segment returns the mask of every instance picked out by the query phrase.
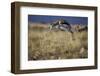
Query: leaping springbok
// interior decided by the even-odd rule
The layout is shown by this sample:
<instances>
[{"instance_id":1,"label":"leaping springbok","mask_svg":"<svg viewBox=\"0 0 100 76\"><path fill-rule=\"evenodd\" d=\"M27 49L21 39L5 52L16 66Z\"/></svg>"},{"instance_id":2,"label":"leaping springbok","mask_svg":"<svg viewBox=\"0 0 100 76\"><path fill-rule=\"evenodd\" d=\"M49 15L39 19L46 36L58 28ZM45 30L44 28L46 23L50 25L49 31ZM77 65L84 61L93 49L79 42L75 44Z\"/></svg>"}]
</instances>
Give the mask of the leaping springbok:
<instances>
[{"instance_id":1,"label":"leaping springbok","mask_svg":"<svg viewBox=\"0 0 100 76\"><path fill-rule=\"evenodd\" d=\"M50 30L54 29L58 29L63 31L67 31L71 33L73 33L71 26L67 21L63 20L59 20L55 22L50 25Z\"/></svg>"}]
</instances>

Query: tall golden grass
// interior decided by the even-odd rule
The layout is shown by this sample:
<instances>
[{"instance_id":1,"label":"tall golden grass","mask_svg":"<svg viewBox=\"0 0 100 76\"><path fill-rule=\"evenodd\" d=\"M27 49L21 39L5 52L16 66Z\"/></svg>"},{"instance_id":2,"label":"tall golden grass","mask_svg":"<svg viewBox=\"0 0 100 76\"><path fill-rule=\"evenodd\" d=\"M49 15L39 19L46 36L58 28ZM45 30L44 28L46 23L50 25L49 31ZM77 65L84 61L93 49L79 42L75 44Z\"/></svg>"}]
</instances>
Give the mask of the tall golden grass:
<instances>
[{"instance_id":1,"label":"tall golden grass","mask_svg":"<svg viewBox=\"0 0 100 76\"><path fill-rule=\"evenodd\" d=\"M88 56L88 40L87 40L88 38L87 33L86 31L80 32L74 32L73 36L70 32L68 32L57 30L58 31L52 30L44 30L44 28L43 27L35 26L33 27L35 28L30 29L29 27L28 36L28 59L31 60L46 60L50 59L48 60L53 59L67 59L82 58L87 58ZM40 30L41 29L43 30Z\"/></svg>"}]
</instances>

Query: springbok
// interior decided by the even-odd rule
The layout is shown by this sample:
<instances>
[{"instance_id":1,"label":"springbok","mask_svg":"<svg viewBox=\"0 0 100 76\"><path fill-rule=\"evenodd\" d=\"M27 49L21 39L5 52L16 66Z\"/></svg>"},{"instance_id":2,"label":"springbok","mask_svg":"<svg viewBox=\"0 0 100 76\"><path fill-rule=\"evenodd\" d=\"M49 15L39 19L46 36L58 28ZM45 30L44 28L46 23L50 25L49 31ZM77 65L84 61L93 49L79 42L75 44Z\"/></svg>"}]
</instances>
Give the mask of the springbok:
<instances>
[{"instance_id":1,"label":"springbok","mask_svg":"<svg viewBox=\"0 0 100 76\"><path fill-rule=\"evenodd\" d=\"M87 31L88 29L88 27L87 26L81 27L79 25L75 28L77 32Z\"/></svg>"},{"instance_id":2,"label":"springbok","mask_svg":"<svg viewBox=\"0 0 100 76\"><path fill-rule=\"evenodd\" d=\"M71 26L67 21L63 20L59 20L55 22L50 25L50 30L54 29L58 29L64 31L69 31L67 32L73 33L72 28L71 30Z\"/></svg>"}]
</instances>

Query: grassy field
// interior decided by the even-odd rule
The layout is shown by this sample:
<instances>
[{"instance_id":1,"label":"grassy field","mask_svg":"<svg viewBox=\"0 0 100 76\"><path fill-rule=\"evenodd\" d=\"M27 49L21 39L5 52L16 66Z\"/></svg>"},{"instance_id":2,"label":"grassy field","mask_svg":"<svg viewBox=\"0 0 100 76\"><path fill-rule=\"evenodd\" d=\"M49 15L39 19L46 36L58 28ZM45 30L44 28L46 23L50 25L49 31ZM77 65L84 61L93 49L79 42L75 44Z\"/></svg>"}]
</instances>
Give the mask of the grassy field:
<instances>
[{"instance_id":1,"label":"grassy field","mask_svg":"<svg viewBox=\"0 0 100 76\"><path fill-rule=\"evenodd\" d=\"M49 30L47 26L39 25L40 24L29 27L28 32L28 59L31 60L43 60L58 59L70 59L83 58L87 58L88 56L88 41L87 39L88 35L86 31L80 32L74 32L73 36L70 32L68 32L57 30Z\"/></svg>"}]
</instances>

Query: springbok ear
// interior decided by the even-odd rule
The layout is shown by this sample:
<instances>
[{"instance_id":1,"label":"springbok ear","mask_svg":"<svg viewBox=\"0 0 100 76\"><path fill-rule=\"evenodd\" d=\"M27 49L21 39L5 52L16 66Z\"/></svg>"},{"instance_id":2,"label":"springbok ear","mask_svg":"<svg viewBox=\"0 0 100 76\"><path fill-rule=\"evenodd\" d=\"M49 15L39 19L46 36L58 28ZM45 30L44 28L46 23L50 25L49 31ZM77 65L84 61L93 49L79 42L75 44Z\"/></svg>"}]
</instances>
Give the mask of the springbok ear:
<instances>
[{"instance_id":1,"label":"springbok ear","mask_svg":"<svg viewBox=\"0 0 100 76\"><path fill-rule=\"evenodd\" d=\"M53 23L48 24L51 25L53 25Z\"/></svg>"}]
</instances>

